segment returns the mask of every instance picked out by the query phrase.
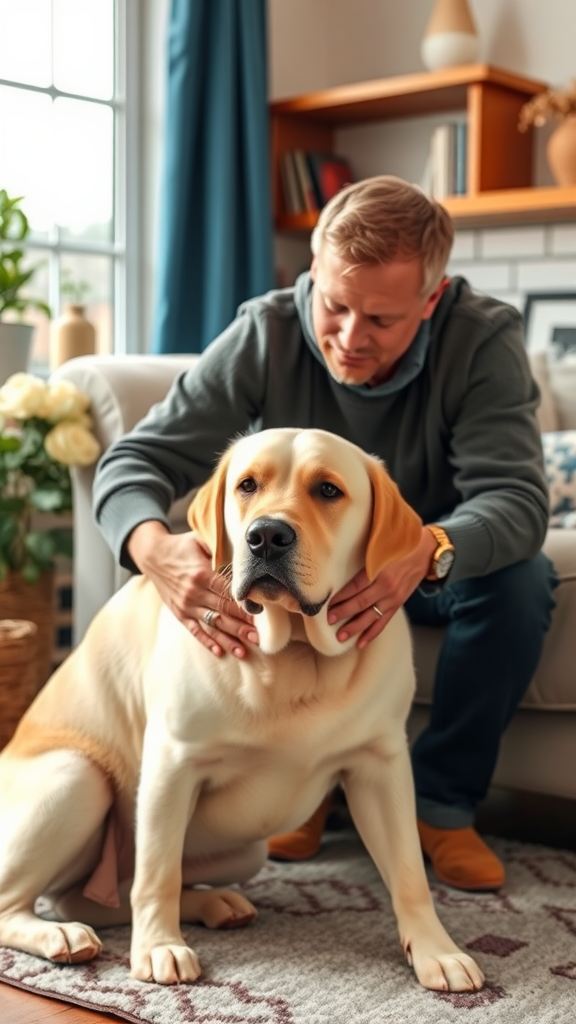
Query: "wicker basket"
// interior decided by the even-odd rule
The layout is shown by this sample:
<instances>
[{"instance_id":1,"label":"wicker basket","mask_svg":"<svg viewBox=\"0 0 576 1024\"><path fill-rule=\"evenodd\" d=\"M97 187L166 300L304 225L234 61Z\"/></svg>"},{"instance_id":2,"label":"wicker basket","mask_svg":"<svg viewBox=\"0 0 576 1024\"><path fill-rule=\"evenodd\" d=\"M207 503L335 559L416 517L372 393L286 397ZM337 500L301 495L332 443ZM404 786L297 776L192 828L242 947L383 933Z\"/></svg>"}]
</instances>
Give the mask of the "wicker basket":
<instances>
[{"instance_id":1,"label":"wicker basket","mask_svg":"<svg viewBox=\"0 0 576 1024\"><path fill-rule=\"evenodd\" d=\"M34 698L37 688L36 682L37 678L36 653L37 647L37 626L32 622L24 620L6 620L0 620L0 748L4 747L12 736L20 719Z\"/></svg>"},{"instance_id":2,"label":"wicker basket","mask_svg":"<svg viewBox=\"0 0 576 1024\"><path fill-rule=\"evenodd\" d=\"M56 611L55 606L55 576L53 571L43 573L36 583L28 583L19 573L10 571L0 583L0 621L9 619L30 621L36 624L38 632L37 637L36 670L36 691L37 693L51 675L55 638Z\"/></svg>"}]
</instances>

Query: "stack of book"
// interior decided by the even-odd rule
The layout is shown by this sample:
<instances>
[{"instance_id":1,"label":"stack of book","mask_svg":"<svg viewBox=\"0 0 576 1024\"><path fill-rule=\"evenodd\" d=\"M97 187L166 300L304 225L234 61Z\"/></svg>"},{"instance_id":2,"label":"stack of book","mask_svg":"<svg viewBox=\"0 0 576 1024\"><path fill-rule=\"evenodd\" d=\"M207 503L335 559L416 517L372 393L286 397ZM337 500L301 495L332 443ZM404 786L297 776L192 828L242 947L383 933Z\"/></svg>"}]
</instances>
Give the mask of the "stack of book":
<instances>
[{"instance_id":1,"label":"stack of book","mask_svg":"<svg viewBox=\"0 0 576 1024\"><path fill-rule=\"evenodd\" d=\"M317 212L342 188L354 180L349 162L344 158L331 154L295 150L284 152L280 158L280 169L283 189L285 210L290 214L299 214L307 212Z\"/></svg>"},{"instance_id":2,"label":"stack of book","mask_svg":"<svg viewBox=\"0 0 576 1024\"><path fill-rule=\"evenodd\" d=\"M428 191L434 198L441 199L449 195L465 194L467 190L466 180L467 174L467 140L468 130L466 122L456 122L439 125L432 132L430 152L429 183Z\"/></svg>"}]
</instances>

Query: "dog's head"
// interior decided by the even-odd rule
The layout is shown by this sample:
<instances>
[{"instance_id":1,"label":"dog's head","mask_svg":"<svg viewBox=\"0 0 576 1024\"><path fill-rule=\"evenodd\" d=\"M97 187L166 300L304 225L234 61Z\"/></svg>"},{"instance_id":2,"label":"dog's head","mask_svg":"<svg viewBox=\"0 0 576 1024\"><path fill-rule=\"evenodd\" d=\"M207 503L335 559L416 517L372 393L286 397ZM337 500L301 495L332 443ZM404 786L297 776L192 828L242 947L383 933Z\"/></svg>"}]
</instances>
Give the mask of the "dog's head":
<instances>
[{"instance_id":1,"label":"dog's head","mask_svg":"<svg viewBox=\"0 0 576 1024\"><path fill-rule=\"evenodd\" d=\"M341 645L335 638L336 627L327 624L326 607L328 600L363 567L371 580L389 563L407 555L418 543L422 521L403 499L381 462L342 438L322 430L268 429L236 441L221 459L213 476L197 493L189 512L189 524L211 552L215 570L230 565L232 597L258 618L259 645L266 653L276 653L290 640L294 613L302 616L308 640L321 654L340 654L357 639Z\"/></svg>"}]
</instances>

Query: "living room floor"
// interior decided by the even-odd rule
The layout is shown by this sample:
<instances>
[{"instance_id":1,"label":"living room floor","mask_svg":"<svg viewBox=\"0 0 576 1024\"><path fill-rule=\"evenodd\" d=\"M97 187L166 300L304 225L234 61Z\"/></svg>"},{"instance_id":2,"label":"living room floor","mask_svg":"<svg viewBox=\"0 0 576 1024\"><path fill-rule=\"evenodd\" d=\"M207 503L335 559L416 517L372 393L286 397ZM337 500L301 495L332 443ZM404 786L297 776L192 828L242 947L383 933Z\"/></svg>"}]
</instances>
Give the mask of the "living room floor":
<instances>
[{"instance_id":1,"label":"living room floor","mask_svg":"<svg viewBox=\"0 0 576 1024\"><path fill-rule=\"evenodd\" d=\"M477 826L481 833L531 843L540 843L556 848L576 851L576 801L510 791L494 787L477 813ZM121 1020L115 1016L82 1009L58 1001L32 995L0 983L0 1019L3 1024L74 1024L108 1024Z\"/></svg>"}]
</instances>

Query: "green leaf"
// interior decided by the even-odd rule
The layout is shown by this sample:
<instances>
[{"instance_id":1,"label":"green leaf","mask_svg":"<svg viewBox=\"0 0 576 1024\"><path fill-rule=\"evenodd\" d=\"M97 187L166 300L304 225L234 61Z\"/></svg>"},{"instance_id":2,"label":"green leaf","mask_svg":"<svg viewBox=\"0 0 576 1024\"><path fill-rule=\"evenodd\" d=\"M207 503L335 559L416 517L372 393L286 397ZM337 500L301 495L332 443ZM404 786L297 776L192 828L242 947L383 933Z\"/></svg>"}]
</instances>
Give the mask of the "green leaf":
<instances>
[{"instance_id":1,"label":"green leaf","mask_svg":"<svg viewBox=\"0 0 576 1024\"><path fill-rule=\"evenodd\" d=\"M63 508L63 495L57 488L45 488L39 487L31 491L29 495L30 502L37 510L42 512L59 511Z\"/></svg>"},{"instance_id":2,"label":"green leaf","mask_svg":"<svg viewBox=\"0 0 576 1024\"><path fill-rule=\"evenodd\" d=\"M0 435L0 453L5 452L11 452L18 451L22 443L20 439L13 435Z\"/></svg>"},{"instance_id":3,"label":"green leaf","mask_svg":"<svg viewBox=\"0 0 576 1024\"><path fill-rule=\"evenodd\" d=\"M31 531L26 535L25 542L25 548L33 558L39 562L44 566L50 565L55 553L55 543L50 531Z\"/></svg>"}]
</instances>

